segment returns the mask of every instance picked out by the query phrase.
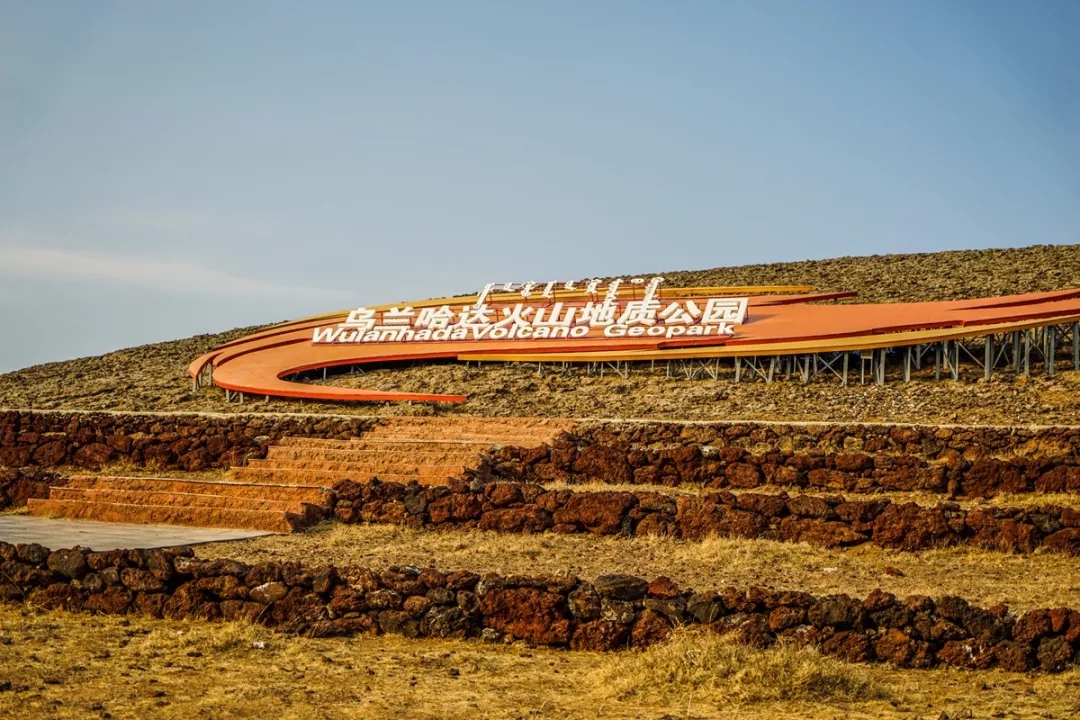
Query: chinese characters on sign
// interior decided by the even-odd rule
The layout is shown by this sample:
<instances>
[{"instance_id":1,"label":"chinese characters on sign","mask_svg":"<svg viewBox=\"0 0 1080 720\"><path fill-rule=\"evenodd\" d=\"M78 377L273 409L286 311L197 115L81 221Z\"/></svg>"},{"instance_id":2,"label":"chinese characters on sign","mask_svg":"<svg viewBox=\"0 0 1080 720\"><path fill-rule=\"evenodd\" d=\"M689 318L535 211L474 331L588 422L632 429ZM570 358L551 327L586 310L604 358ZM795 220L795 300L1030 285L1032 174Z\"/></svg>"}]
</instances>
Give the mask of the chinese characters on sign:
<instances>
[{"instance_id":1,"label":"chinese characters on sign","mask_svg":"<svg viewBox=\"0 0 1080 720\"><path fill-rule=\"evenodd\" d=\"M668 339L679 337L734 336L736 327L746 320L747 298L703 298L662 301L658 293L662 278L654 278L646 284L640 279L630 280L630 286L644 285L638 298L636 288L630 298L618 299L621 280L611 281L601 295L600 280L587 281L584 288L576 288L574 283L487 284L473 304L453 308L448 305L421 308L395 307L382 311L362 307L352 311L346 320L336 326L315 328L312 344L329 344L463 340L531 340L586 337L594 334L612 338L637 337L656 337ZM510 304L501 299L495 308L488 303L493 292L519 292L524 301ZM556 291L584 291L587 300L571 303L557 300Z\"/></svg>"}]
</instances>

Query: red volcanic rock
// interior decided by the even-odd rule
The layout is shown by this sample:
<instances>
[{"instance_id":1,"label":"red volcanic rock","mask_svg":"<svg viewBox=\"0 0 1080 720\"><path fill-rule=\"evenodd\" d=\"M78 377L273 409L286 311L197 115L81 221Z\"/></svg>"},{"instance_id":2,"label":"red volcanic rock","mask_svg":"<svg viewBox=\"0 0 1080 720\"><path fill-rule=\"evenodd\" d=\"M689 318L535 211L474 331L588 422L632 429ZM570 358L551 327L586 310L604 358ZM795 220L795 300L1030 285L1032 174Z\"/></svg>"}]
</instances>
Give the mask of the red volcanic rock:
<instances>
[{"instance_id":1,"label":"red volcanic rock","mask_svg":"<svg viewBox=\"0 0 1080 720\"><path fill-rule=\"evenodd\" d=\"M737 488L751 488L760 486L762 483L762 474L758 467L745 463L731 463L725 470L725 475L730 485Z\"/></svg>"},{"instance_id":2,"label":"red volcanic rock","mask_svg":"<svg viewBox=\"0 0 1080 720\"><path fill-rule=\"evenodd\" d=\"M537 507L524 507L520 508L506 508L488 511L481 516L478 527L482 530L489 530L503 532L530 533L540 533L551 528L554 524L550 513Z\"/></svg>"},{"instance_id":3,"label":"red volcanic rock","mask_svg":"<svg viewBox=\"0 0 1080 720\"><path fill-rule=\"evenodd\" d=\"M863 612L862 603L846 595L841 594L821 597L809 609L807 613L808 620L817 628L822 629L826 627L843 628L851 628L860 624Z\"/></svg>"},{"instance_id":4,"label":"red volcanic rock","mask_svg":"<svg viewBox=\"0 0 1080 720\"><path fill-rule=\"evenodd\" d=\"M432 523L439 524L449 521L460 522L479 519L482 511L481 501L473 494L463 493L461 494L453 494L440 498L429 504L428 511Z\"/></svg>"},{"instance_id":5,"label":"red volcanic rock","mask_svg":"<svg viewBox=\"0 0 1080 720\"><path fill-rule=\"evenodd\" d=\"M1048 535L1043 541L1042 546L1046 548L1065 553L1076 555L1080 554L1080 528L1074 527L1068 527Z\"/></svg>"},{"instance_id":6,"label":"red volcanic rock","mask_svg":"<svg viewBox=\"0 0 1080 720\"><path fill-rule=\"evenodd\" d=\"M553 521L558 524L577 524L594 534L601 535L614 534L620 531L626 513L637 503L637 499L632 493L620 492L598 492L594 493L574 493L564 505L553 513Z\"/></svg>"},{"instance_id":7,"label":"red volcanic rock","mask_svg":"<svg viewBox=\"0 0 1080 720\"><path fill-rule=\"evenodd\" d=\"M846 523L835 521L827 521L809 518L801 519L793 517L787 517L780 523L780 530L783 540L791 542L806 542L812 545L830 548L856 545L866 542L869 538L864 534L856 532Z\"/></svg>"},{"instance_id":8,"label":"red volcanic rock","mask_svg":"<svg viewBox=\"0 0 1080 720\"><path fill-rule=\"evenodd\" d=\"M182 619L195 617L199 607L209 599L206 593L196 587L195 580L181 585L172 593L162 610L163 617L170 619Z\"/></svg>"},{"instance_id":9,"label":"red volcanic rock","mask_svg":"<svg viewBox=\"0 0 1080 720\"><path fill-rule=\"evenodd\" d=\"M1025 672L1034 667L1035 663L1034 653L1031 646L1027 644L1013 641L1003 641L995 646L993 652L995 660L1001 669L1012 672Z\"/></svg>"},{"instance_id":10,"label":"red volcanic rock","mask_svg":"<svg viewBox=\"0 0 1080 720\"><path fill-rule=\"evenodd\" d=\"M501 507L506 507L523 501L521 486L516 483L504 483L494 482L488 484L485 489L485 494L494 506Z\"/></svg>"},{"instance_id":11,"label":"red volcanic rock","mask_svg":"<svg viewBox=\"0 0 1080 720\"><path fill-rule=\"evenodd\" d=\"M150 617L157 618L161 618L164 606L168 599L167 593L157 592L152 593L140 592L135 595L133 603L134 611L139 614Z\"/></svg>"},{"instance_id":12,"label":"red volcanic rock","mask_svg":"<svg viewBox=\"0 0 1080 720\"><path fill-rule=\"evenodd\" d=\"M765 493L740 493L735 500L735 506L740 509L760 514L766 517L778 517L786 514L788 510L787 503L789 499L786 493L777 494Z\"/></svg>"},{"instance_id":13,"label":"red volcanic rock","mask_svg":"<svg viewBox=\"0 0 1080 720\"><path fill-rule=\"evenodd\" d=\"M973 497L992 497L998 494L1025 492L1029 490L1028 484L1021 470L1004 461L992 458L984 458L975 461L972 465L964 474L961 485L964 494Z\"/></svg>"},{"instance_id":14,"label":"red volcanic rock","mask_svg":"<svg viewBox=\"0 0 1080 720\"><path fill-rule=\"evenodd\" d=\"M848 662L866 662L874 657L874 649L869 639L861 633L852 631L841 631L826 640L821 647L823 653Z\"/></svg>"},{"instance_id":15,"label":"red volcanic rock","mask_svg":"<svg viewBox=\"0 0 1080 720\"><path fill-rule=\"evenodd\" d=\"M100 443L93 443L84 446L75 452L72 460L74 465L85 468L97 470L106 465L114 456L114 451L108 445Z\"/></svg>"},{"instance_id":16,"label":"red volcanic rock","mask_svg":"<svg viewBox=\"0 0 1080 720\"><path fill-rule=\"evenodd\" d=\"M59 441L52 441L39 446L33 453L32 457L36 464L46 467L61 465L65 459L67 450L65 442Z\"/></svg>"},{"instance_id":17,"label":"red volcanic rock","mask_svg":"<svg viewBox=\"0 0 1080 720\"><path fill-rule=\"evenodd\" d=\"M888 506L875 520L873 526L873 540L881 545L909 550L915 550L954 544L959 538L949 524L940 508L926 508L913 503L895 503Z\"/></svg>"},{"instance_id":18,"label":"red volcanic rock","mask_svg":"<svg viewBox=\"0 0 1080 720\"><path fill-rule=\"evenodd\" d=\"M855 485L854 478L848 473L842 471L823 468L819 468L811 471L807 474L808 480L810 485L817 487L839 490L848 490L853 489Z\"/></svg>"},{"instance_id":19,"label":"red volcanic rock","mask_svg":"<svg viewBox=\"0 0 1080 720\"><path fill-rule=\"evenodd\" d=\"M1018 618L1012 629L1012 638L1018 642L1027 643L1035 641L1051 632L1051 620L1049 614L1046 610L1039 609L1030 611Z\"/></svg>"},{"instance_id":20,"label":"red volcanic rock","mask_svg":"<svg viewBox=\"0 0 1080 720\"><path fill-rule=\"evenodd\" d=\"M647 515L639 521L635 528L635 536L672 536L678 534L678 526L672 516L661 513L652 513Z\"/></svg>"},{"instance_id":21,"label":"red volcanic rock","mask_svg":"<svg viewBox=\"0 0 1080 720\"><path fill-rule=\"evenodd\" d=\"M633 645L637 647L645 647L665 640L671 633L671 624L664 616L647 608L639 614L632 627L631 634Z\"/></svg>"},{"instance_id":22,"label":"red volcanic rock","mask_svg":"<svg viewBox=\"0 0 1080 720\"><path fill-rule=\"evenodd\" d=\"M133 596L129 590L121 586L112 586L107 588L102 592L89 595L84 605L84 609L104 614L123 614L131 604Z\"/></svg>"},{"instance_id":23,"label":"red volcanic rock","mask_svg":"<svg viewBox=\"0 0 1080 720\"><path fill-rule=\"evenodd\" d=\"M127 587L135 591L148 592L161 592L166 589L164 583L148 571L134 568L125 568L120 571L121 582Z\"/></svg>"},{"instance_id":24,"label":"red volcanic rock","mask_svg":"<svg viewBox=\"0 0 1080 720\"><path fill-rule=\"evenodd\" d=\"M862 453L837 453L833 459L834 465L836 470L847 472L862 472L874 469L874 460L873 456Z\"/></svg>"},{"instance_id":25,"label":"red volcanic rock","mask_svg":"<svg viewBox=\"0 0 1080 720\"><path fill-rule=\"evenodd\" d=\"M1069 465L1059 465L1040 476L1035 483L1035 489L1039 492L1080 492L1080 467Z\"/></svg>"},{"instance_id":26,"label":"red volcanic rock","mask_svg":"<svg viewBox=\"0 0 1080 720\"><path fill-rule=\"evenodd\" d=\"M1063 637L1048 637L1041 640L1038 645L1036 655L1040 669L1046 672L1060 672L1073 660L1074 652L1069 643Z\"/></svg>"},{"instance_id":27,"label":"red volcanic rock","mask_svg":"<svg viewBox=\"0 0 1080 720\"><path fill-rule=\"evenodd\" d=\"M574 630L570 642L571 650L606 651L625 644L630 634L630 628L605 620L598 620L578 625Z\"/></svg>"},{"instance_id":28,"label":"red volcanic rock","mask_svg":"<svg viewBox=\"0 0 1080 720\"><path fill-rule=\"evenodd\" d=\"M791 627L806 623L806 612L803 608L781 606L774 609L769 616L769 628L774 632L779 632Z\"/></svg>"},{"instance_id":29,"label":"red volcanic rock","mask_svg":"<svg viewBox=\"0 0 1080 720\"><path fill-rule=\"evenodd\" d=\"M577 450L577 456L572 465L572 471L577 479L589 481L596 481L619 484L630 484L633 480L633 469L629 462L625 453L617 449L598 445L588 445Z\"/></svg>"},{"instance_id":30,"label":"red volcanic rock","mask_svg":"<svg viewBox=\"0 0 1080 720\"><path fill-rule=\"evenodd\" d=\"M561 595L533 588L520 587L516 588L493 588L486 593L481 601L480 608L486 626L536 644L551 645L563 645L570 641L570 622L567 615L565 598Z\"/></svg>"},{"instance_id":31,"label":"red volcanic rock","mask_svg":"<svg viewBox=\"0 0 1080 720\"><path fill-rule=\"evenodd\" d=\"M664 576L659 576L648 583L647 592L648 596L664 599L668 599L679 596L681 593L676 583L670 579Z\"/></svg>"}]
</instances>

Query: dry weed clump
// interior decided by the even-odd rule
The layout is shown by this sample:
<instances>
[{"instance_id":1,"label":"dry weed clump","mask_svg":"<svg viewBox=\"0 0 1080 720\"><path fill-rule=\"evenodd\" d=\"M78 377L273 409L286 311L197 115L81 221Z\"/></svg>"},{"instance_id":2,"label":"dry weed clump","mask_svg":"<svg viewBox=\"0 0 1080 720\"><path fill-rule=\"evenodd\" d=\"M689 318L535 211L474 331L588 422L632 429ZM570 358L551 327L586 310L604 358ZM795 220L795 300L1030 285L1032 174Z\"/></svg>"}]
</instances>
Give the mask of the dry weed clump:
<instances>
[{"instance_id":1,"label":"dry weed clump","mask_svg":"<svg viewBox=\"0 0 1080 720\"><path fill-rule=\"evenodd\" d=\"M780 645L764 650L741 645L729 636L721 636L706 630L685 628L675 631L667 642L642 650L610 654L588 678L598 693L622 700L643 697L659 700L667 704L694 701L719 705L739 705L781 701L827 703L886 700L891 697L890 689L873 677L863 666L842 662L822 655L814 649Z\"/></svg>"}]
</instances>

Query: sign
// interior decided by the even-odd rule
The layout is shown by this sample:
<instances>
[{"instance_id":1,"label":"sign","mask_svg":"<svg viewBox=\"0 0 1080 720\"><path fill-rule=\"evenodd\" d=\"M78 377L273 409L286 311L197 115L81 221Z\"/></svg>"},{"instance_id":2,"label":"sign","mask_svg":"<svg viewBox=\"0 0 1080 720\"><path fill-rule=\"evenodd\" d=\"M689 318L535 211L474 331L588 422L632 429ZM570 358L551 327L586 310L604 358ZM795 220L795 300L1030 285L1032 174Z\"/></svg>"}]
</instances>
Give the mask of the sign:
<instances>
[{"instance_id":1,"label":"sign","mask_svg":"<svg viewBox=\"0 0 1080 720\"><path fill-rule=\"evenodd\" d=\"M495 340L533 340L595 337L624 338L642 337L659 338L732 336L746 318L748 298L711 297L662 301L659 291L663 278L654 277L647 284L638 277L629 281L631 294L619 279L610 282L600 298L600 280L588 280L581 289L574 283L523 283L487 284L472 305L425 307L394 307L382 311L361 307L352 311L344 322L332 327L318 327L313 330L312 343L316 345L364 343ZM517 292L524 300L511 304L504 300L495 300L491 295L500 290L505 293ZM643 285L640 299L637 295L637 285ZM620 288L629 296L620 300ZM566 294L573 294L577 300L565 299Z\"/></svg>"}]
</instances>

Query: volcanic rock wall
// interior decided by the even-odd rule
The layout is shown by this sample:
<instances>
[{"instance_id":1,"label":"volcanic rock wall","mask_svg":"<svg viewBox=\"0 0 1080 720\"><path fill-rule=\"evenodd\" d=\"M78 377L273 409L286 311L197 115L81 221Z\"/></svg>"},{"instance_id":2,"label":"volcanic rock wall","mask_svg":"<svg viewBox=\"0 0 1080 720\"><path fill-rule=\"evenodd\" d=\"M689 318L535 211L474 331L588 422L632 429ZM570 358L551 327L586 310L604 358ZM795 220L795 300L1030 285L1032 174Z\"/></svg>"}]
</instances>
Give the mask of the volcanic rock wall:
<instances>
[{"instance_id":1,"label":"volcanic rock wall","mask_svg":"<svg viewBox=\"0 0 1080 720\"><path fill-rule=\"evenodd\" d=\"M372 421L364 418L261 414L231 415L56 412L0 411L0 467L18 468L27 466L50 467L67 466L93 470L114 462L142 465L164 470L201 470L209 468L225 468L240 464L249 457L262 457L268 444L286 435L339 438L354 437L371 426Z\"/></svg>"},{"instance_id":2,"label":"volcanic rock wall","mask_svg":"<svg viewBox=\"0 0 1080 720\"><path fill-rule=\"evenodd\" d=\"M545 448L500 448L491 465L496 477L541 482L642 484L674 486L690 482L714 488L750 488L771 484L847 492L926 491L981 497L1020 492L1080 492L1080 427L978 427L747 423L582 422L575 431Z\"/></svg>"},{"instance_id":3,"label":"volcanic rock wall","mask_svg":"<svg viewBox=\"0 0 1080 720\"><path fill-rule=\"evenodd\" d=\"M514 533L558 532L632 536L663 535L698 541L710 535L809 543L826 547L853 546L869 542L906 551L965 544L1012 552L1031 552L1039 548L1080 555L1080 510L1050 505L1025 508L990 507L967 509L952 501L931 506L878 500L849 500L840 495L830 496L718 492L695 495L651 492L549 490L537 484L454 479L445 488L412 484L344 481L335 486L335 517L342 522L386 523L416 528L475 529Z\"/></svg>"},{"instance_id":4,"label":"volcanic rock wall","mask_svg":"<svg viewBox=\"0 0 1080 720\"><path fill-rule=\"evenodd\" d=\"M152 617L248 620L283 631L314 636L395 633L411 637L480 637L490 641L522 639L535 644L594 651L648 645L666 638L674 625L701 625L762 648L779 640L818 647L825 653L850 661L887 661L901 667L951 666L1056 672L1076 663L1080 642L1080 612L1066 608L1038 609L1016 616L1003 605L983 610L958 597L900 599L878 589L862 600L845 595L814 596L807 593L731 588L716 592L693 592L662 577L649 582L628 575L602 575L590 583L571 576L525 577L396 567L378 572L363 568L306 567L299 563L270 562L252 566L228 559L204 561L193 558L190 549L94 552L78 549L50 551L40 545L0 545L0 600L29 603L40 607L113 614L136 613Z\"/></svg>"}]
</instances>

